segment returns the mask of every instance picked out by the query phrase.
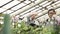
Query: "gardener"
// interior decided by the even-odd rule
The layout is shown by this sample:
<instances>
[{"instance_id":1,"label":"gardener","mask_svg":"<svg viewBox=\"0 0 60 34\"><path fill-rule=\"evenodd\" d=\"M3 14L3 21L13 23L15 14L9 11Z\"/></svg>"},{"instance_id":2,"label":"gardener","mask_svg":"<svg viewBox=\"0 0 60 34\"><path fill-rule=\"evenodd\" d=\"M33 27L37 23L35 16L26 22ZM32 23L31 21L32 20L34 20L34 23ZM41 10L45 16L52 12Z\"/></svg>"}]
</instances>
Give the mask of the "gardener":
<instances>
[{"instance_id":1,"label":"gardener","mask_svg":"<svg viewBox=\"0 0 60 34\"><path fill-rule=\"evenodd\" d=\"M38 26L39 25L38 21L35 20L37 19L35 19L37 15L37 12L31 12L27 17L27 19L26 24L29 25L33 26L37 25Z\"/></svg>"},{"instance_id":2,"label":"gardener","mask_svg":"<svg viewBox=\"0 0 60 34\"><path fill-rule=\"evenodd\" d=\"M15 29L18 22L19 18L14 15L12 17L12 22L14 23L14 27Z\"/></svg>"},{"instance_id":3,"label":"gardener","mask_svg":"<svg viewBox=\"0 0 60 34\"><path fill-rule=\"evenodd\" d=\"M53 25L54 26L55 34L59 34L59 30L60 22L60 17L55 15L57 14L56 13L54 9L50 9L48 12L48 14L49 18L45 21L46 23L45 24L46 26ZM52 32L52 34L53 34L53 33Z\"/></svg>"}]
</instances>

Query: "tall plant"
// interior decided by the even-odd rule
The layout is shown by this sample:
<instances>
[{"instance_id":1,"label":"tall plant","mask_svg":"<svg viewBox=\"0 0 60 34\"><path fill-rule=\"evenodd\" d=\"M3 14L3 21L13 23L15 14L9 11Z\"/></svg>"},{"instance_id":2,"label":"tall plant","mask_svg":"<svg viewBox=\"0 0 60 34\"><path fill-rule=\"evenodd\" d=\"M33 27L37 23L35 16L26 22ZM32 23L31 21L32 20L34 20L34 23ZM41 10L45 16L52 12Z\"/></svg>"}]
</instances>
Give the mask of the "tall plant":
<instances>
[{"instance_id":1,"label":"tall plant","mask_svg":"<svg viewBox=\"0 0 60 34\"><path fill-rule=\"evenodd\" d=\"M11 31L11 18L9 14L5 14L4 17L4 25L3 30L3 34L12 34Z\"/></svg>"}]
</instances>

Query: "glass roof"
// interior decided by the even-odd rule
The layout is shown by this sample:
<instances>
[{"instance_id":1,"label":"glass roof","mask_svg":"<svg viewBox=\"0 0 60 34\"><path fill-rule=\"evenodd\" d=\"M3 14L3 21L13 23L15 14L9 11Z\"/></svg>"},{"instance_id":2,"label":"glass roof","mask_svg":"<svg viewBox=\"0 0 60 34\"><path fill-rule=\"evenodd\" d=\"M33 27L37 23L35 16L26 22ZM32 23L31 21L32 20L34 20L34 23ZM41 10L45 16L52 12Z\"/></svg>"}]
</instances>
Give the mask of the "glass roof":
<instances>
[{"instance_id":1,"label":"glass roof","mask_svg":"<svg viewBox=\"0 0 60 34\"><path fill-rule=\"evenodd\" d=\"M60 7L60 0L54 1L49 1L45 0L47 1L43 0L21 0L23 1L19 0L0 0L0 13L4 13L3 14L7 13L11 15L14 15L18 16L23 17L27 16L30 12L34 12L34 11L38 12L38 14L37 18L38 18L48 13L46 12L45 14L45 11L51 9L52 8L59 9Z\"/></svg>"}]
</instances>

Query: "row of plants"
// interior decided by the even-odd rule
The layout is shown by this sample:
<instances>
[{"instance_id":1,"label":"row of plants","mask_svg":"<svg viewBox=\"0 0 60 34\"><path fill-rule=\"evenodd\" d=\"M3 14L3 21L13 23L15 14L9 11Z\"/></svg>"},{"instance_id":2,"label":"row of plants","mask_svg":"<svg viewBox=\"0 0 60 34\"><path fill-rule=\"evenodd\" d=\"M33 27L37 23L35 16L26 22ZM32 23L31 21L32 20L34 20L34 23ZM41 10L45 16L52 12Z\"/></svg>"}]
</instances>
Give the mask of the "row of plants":
<instances>
[{"instance_id":1,"label":"row of plants","mask_svg":"<svg viewBox=\"0 0 60 34\"><path fill-rule=\"evenodd\" d=\"M20 25L22 26L18 27L18 25L16 25L17 27L18 28L14 29L14 33L19 34L60 34L59 31L60 33L60 26L54 25L56 26L50 25L51 26L46 26L42 25L38 27L36 26L34 26L34 27L30 25L28 26L26 25L24 21L21 21Z\"/></svg>"},{"instance_id":2,"label":"row of plants","mask_svg":"<svg viewBox=\"0 0 60 34\"><path fill-rule=\"evenodd\" d=\"M34 27L30 25L26 25L24 21L20 21L22 22L20 23L17 22L14 29L14 27L11 26L13 26L11 20L11 18L9 14L6 14L4 17L4 24L0 24L1 25L0 28L2 28L2 32L3 30L2 34L59 34L60 30L59 28L60 26L55 26L57 27L50 25L52 26L48 26L48 27L43 25L37 26L39 27L35 26ZM18 26L19 25L21 26ZM0 33L1 34L1 31Z\"/></svg>"}]
</instances>

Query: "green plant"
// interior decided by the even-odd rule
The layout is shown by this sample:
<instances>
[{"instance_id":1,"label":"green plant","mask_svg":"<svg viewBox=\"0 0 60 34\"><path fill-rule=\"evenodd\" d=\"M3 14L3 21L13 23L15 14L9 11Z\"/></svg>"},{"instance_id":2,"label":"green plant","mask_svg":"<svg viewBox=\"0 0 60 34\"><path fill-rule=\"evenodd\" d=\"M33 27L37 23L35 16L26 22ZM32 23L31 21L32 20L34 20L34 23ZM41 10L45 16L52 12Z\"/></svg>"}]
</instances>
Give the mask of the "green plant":
<instances>
[{"instance_id":1,"label":"green plant","mask_svg":"<svg viewBox=\"0 0 60 34\"><path fill-rule=\"evenodd\" d=\"M5 14L4 17L4 23L3 30L3 34L12 34L11 31L11 18L9 14Z\"/></svg>"},{"instance_id":2,"label":"green plant","mask_svg":"<svg viewBox=\"0 0 60 34\"><path fill-rule=\"evenodd\" d=\"M27 26L24 21L21 21L20 25L21 25L19 28L17 24L17 28L14 28L13 30L14 34L40 34L40 31L42 31L42 28L40 27L35 27L37 26L34 27L29 25Z\"/></svg>"}]
</instances>

